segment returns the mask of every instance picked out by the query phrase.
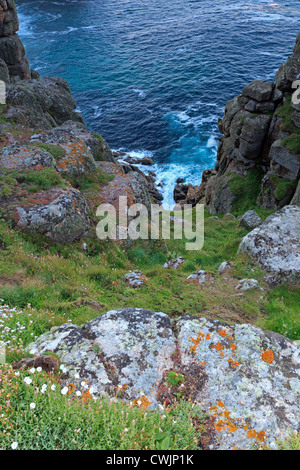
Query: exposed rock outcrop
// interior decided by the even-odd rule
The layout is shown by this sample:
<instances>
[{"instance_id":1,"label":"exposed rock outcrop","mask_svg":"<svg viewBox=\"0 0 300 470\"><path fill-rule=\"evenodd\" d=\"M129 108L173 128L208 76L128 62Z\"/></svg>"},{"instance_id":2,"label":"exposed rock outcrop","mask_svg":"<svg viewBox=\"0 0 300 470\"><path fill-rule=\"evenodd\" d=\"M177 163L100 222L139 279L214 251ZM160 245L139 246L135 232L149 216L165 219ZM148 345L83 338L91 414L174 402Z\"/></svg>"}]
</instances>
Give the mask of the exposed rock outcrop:
<instances>
[{"instance_id":1,"label":"exposed rock outcrop","mask_svg":"<svg viewBox=\"0 0 300 470\"><path fill-rule=\"evenodd\" d=\"M77 389L88 390L96 396L105 393L130 401L144 408L158 407L159 401L159 388L164 373L179 367L186 380L184 386L188 387L188 376L184 372L193 365L201 368L203 377L197 386L195 400L213 420L217 438L215 447L221 449L250 449L255 444L275 445L275 439L283 437L282 430L299 430L300 416L299 400L300 386L300 347L292 341L272 332L265 332L258 328L247 324L230 326L222 322L188 316L181 318L173 330L168 316L161 312L157 313L142 309L120 309L108 312L79 327L70 323L54 328L28 347L29 352L36 355L51 351L59 355L63 365L62 387L72 382Z\"/></svg>"},{"instance_id":2,"label":"exposed rock outcrop","mask_svg":"<svg viewBox=\"0 0 300 470\"><path fill-rule=\"evenodd\" d=\"M263 224L251 231L242 241L239 247L239 252L245 252L258 261L266 272L266 279L270 284L291 283L299 283L300 279L300 207L291 205L287 205L282 209L268 217Z\"/></svg>"},{"instance_id":3,"label":"exposed rock outcrop","mask_svg":"<svg viewBox=\"0 0 300 470\"><path fill-rule=\"evenodd\" d=\"M25 231L33 233L40 233L57 243L70 243L83 237L88 231L90 227L90 223L87 203L81 193L73 188L66 189L56 188L33 195L31 200L15 209L17 222L17 227Z\"/></svg>"},{"instance_id":4,"label":"exposed rock outcrop","mask_svg":"<svg viewBox=\"0 0 300 470\"><path fill-rule=\"evenodd\" d=\"M25 55L25 50L21 40L16 32L19 30L19 23L15 4L14 0L0 0L0 56L1 62L0 66L1 70L1 74L0 79L8 83L10 82L10 77L18 77L22 79L30 79L30 74L29 63Z\"/></svg>"},{"instance_id":5,"label":"exposed rock outcrop","mask_svg":"<svg viewBox=\"0 0 300 470\"><path fill-rule=\"evenodd\" d=\"M212 176L205 186L205 200L212 214L219 212L224 213L231 211L240 196L235 183L238 177L239 187L244 183L244 191L249 193L257 199L257 204L263 208L276 210L291 202L296 188L300 173L300 133L299 129L300 115L300 108L292 99L292 94L296 91L291 87L300 75L300 33L297 38L292 57L288 58L286 63L281 66L276 77L276 83L257 80L246 86L240 95L227 102L224 118L219 120L219 130L224 136L220 141L215 169L216 175ZM260 183L260 191L257 192L257 185L251 185L251 173L255 172L255 177Z\"/></svg>"}]
</instances>

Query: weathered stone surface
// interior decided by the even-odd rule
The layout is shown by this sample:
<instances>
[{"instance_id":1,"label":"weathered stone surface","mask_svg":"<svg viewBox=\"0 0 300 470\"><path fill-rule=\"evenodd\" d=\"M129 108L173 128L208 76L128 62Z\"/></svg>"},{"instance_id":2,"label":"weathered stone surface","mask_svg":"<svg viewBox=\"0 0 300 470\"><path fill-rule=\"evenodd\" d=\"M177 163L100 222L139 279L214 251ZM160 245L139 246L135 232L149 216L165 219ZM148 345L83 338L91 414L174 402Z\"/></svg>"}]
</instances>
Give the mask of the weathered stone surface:
<instances>
[{"instance_id":1,"label":"weathered stone surface","mask_svg":"<svg viewBox=\"0 0 300 470\"><path fill-rule=\"evenodd\" d=\"M209 414L214 416L219 444L219 449L251 449L253 443L275 445L275 439L282 437L281 432L289 428L295 430L299 428L300 418L299 396L300 390L300 348L293 342L275 333L265 332L256 327L247 324L230 326L223 323L202 318L186 317L180 319L178 339L182 363L186 365L192 362L205 364L207 380L203 389L199 391L197 400Z\"/></svg>"},{"instance_id":2,"label":"weathered stone surface","mask_svg":"<svg viewBox=\"0 0 300 470\"><path fill-rule=\"evenodd\" d=\"M217 437L214 448L225 449L251 449L254 444L275 445L275 439L284 437L282 432L300 429L300 409L299 405L300 383L300 346L276 333L265 332L258 328L247 324L230 326L222 322L189 316L181 317L173 333L168 315L141 309L120 309L110 311L81 326L66 324L52 329L26 348L32 354L42 354L48 350L58 354L62 363L62 387L71 383L84 392L88 390L95 397L107 393L114 396L119 389L119 397L144 407L158 407L158 389L164 372L175 369L180 364L183 371L194 366L202 367L204 380L199 382L194 399L214 421ZM177 343L176 366L173 361Z\"/></svg>"},{"instance_id":3,"label":"weathered stone surface","mask_svg":"<svg viewBox=\"0 0 300 470\"><path fill-rule=\"evenodd\" d=\"M68 189L54 188L49 190L34 194L28 203L16 208L17 227L25 231L43 234L55 242L60 243L70 243L83 237L88 231L90 226L87 203L81 193L73 188Z\"/></svg>"},{"instance_id":4,"label":"weathered stone surface","mask_svg":"<svg viewBox=\"0 0 300 470\"><path fill-rule=\"evenodd\" d=\"M200 271L195 271L195 272L188 276L187 280L190 281L195 281L201 284L205 283L205 282L207 278L207 273L203 270L198 270Z\"/></svg>"},{"instance_id":5,"label":"weathered stone surface","mask_svg":"<svg viewBox=\"0 0 300 470\"><path fill-rule=\"evenodd\" d=\"M293 186L281 181L277 189L278 178L297 183L300 172L300 156L292 153L284 139L294 133L293 122L296 127L300 127L300 105L291 104L295 111L290 109L289 101L293 93L292 82L300 76L299 35L298 35L292 57L288 58L285 64L280 67L276 79L276 85L272 82L255 81L246 86L240 95L229 101L225 108L225 115L218 123L219 131L225 135L220 140L217 155L217 162L215 166L216 175L212 175L205 186L205 202L211 213L223 213L231 211L233 202L237 202L230 189L230 174L236 174L240 176L248 176L250 170L255 170L257 174L261 173L261 190L257 200L258 205L266 209L277 210L290 202L292 198L294 190ZM296 139L296 133L290 142ZM245 192L250 189L245 186ZM287 125L289 119L291 124Z\"/></svg>"},{"instance_id":6,"label":"weathered stone surface","mask_svg":"<svg viewBox=\"0 0 300 470\"><path fill-rule=\"evenodd\" d=\"M42 149L37 147L25 145L20 145L17 144L6 147L4 147L0 155L0 167L5 168L22 170L23 169L31 169L38 170L49 167L54 167L55 162L53 158L49 153Z\"/></svg>"},{"instance_id":7,"label":"weathered stone surface","mask_svg":"<svg viewBox=\"0 0 300 470\"><path fill-rule=\"evenodd\" d=\"M0 80L6 83L8 83L10 82L9 71L7 66L4 60L0 59Z\"/></svg>"},{"instance_id":8,"label":"weathered stone surface","mask_svg":"<svg viewBox=\"0 0 300 470\"><path fill-rule=\"evenodd\" d=\"M210 199L209 204L209 210L211 214L220 213L228 213L232 208L232 203L236 200L236 196L231 192L229 185L229 181L231 177L230 175L224 175L214 180L213 188Z\"/></svg>"},{"instance_id":9,"label":"weathered stone surface","mask_svg":"<svg viewBox=\"0 0 300 470\"><path fill-rule=\"evenodd\" d=\"M27 349L34 354L51 351L58 354L66 369L63 377L63 384L70 382L77 384L79 389L82 381L86 380L89 390L93 389L96 394L107 392L114 395L117 387L125 385L124 399L128 400L139 399L147 399L151 407L157 405L155 394L157 385L162 378L163 372L172 367L171 355L175 350L175 343L170 324L169 317L163 313L156 313L143 309L121 309L110 311L80 327L70 324L55 328L40 338Z\"/></svg>"},{"instance_id":10,"label":"weathered stone surface","mask_svg":"<svg viewBox=\"0 0 300 470\"><path fill-rule=\"evenodd\" d=\"M18 76L22 79L26 79L30 78L30 70L28 61L25 56L25 50L23 44L21 40L17 34L13 34L7 37L0 37L0 57L6 64L8 68L10 75Z\"/></svg>"},{"instance_id":11,"label":"weathered stone surface","mask_svg":"<svg viewBox=\"0 0 300 470\"><path fill-rule=\"evenodd\" d=\"M249 116L245 118L242 129L240 135L240 141L239 150L242 156L251 160L256 159L259 155L262 149L269 127L271 121L271 117L267 115L261 115L257 116Z\"/></svg>"},{"instance_id":12,"label":"weathered stone surface","mask_svg":"<svg viewBox=\"0 0 300 470\"><path fill-rule=\"evenodd\" d=\"M60 144L64 145L73 142L83 142L87 147L95 160L108 161L115 162L113 155L106 141L100 136L95 135L88 131L83 123L70 120L68 120L60 126L55 128L50 132L36 134L38 135L33 136L32 140L52 144Z\"/></svg>"},{"instance_id":13,"label":"weathered stone surface","mask_svg":"<svg viewBox=\"0 0 300 470\"><path fill-rule=\"evenodd\" d=\"M300 207L300 180L299 180L296 190L293 197L291 201L291 205L295 205Z\"/></svg>"},{"instance_id":14,"label":"weathered stone surface","mask_svg":"<svg viewBox=\"0 0 300 470\"><path fill-rule=\"evenodd\" d=\"M254 210L249 210L243 215L239 223L239 225L244 227L248 229L248 230L252 230L262 224L262 220Z\"/></svg>"},{"instance_id":15,"label":"weathered stone surface","mask_svg":"<svg viewBox=\"0 0 300 470\"><path fill-rule=\"evenodd\" d=\"M276 140L271 147L270 152L271 165L271 169L273 174L287 179L292 181L297 177L300 171L300 155L297 155L290 152L287 147L281 145L281 140Z\"/></svg>"},{"instance_id":16,"label":"weathered stone surface","mask_svg":"<svg viewBox=\"0 0 300 470\"><path fill-rule=\"evenodd\" d=\"M231 262L229 261L223 261L225 262L221 263L220 267L218 268L218 272L219 274L223 274L229 272L231 270L232 266Z\"/></svg>"},{"instance_id":17,"label":"weathered stone surface","mask_svg":"<svg viewBox=\"0 0 300 470\"><path fill-rule=\"evenodd\" d=\"M103 188L101 194L103 203L112 204L118 213L119 207L119 196L126 196L130 205L137 203L143 204L148 210L150 213L152 201L145 176L141 173L133 171L125 175L125 173L120 165L109 162L96 162L97 166L103 171L108 174L114 175L114 179Z\"/></svg>"},{"instance_id":18,"label":"weathered stone surface","mask_svg":"<svg viewBox=\"0 0 300 470\"><path fill-rule=\"evenodd\" d=\"M124 279L128 282L130 286L134 288L139 287L143 287L147 282L147 278L141 271L135 270L135 271L125 274Z\"/></svg>"},{"instance_id":19,"label":"weathered stone surface","mask_svg":"<svg viewBox=\"0 0 300 470\"><path fill-rule=\"evenodd\" d=\"M266 272L266 279L270 284L291 283L296 283L300 282L300 210L299 206L289 205L268 217L263 224L256 228L245 237L243 239L239 247L239 252L245 252L258 261Z\"/></svg>"}]
</instances>

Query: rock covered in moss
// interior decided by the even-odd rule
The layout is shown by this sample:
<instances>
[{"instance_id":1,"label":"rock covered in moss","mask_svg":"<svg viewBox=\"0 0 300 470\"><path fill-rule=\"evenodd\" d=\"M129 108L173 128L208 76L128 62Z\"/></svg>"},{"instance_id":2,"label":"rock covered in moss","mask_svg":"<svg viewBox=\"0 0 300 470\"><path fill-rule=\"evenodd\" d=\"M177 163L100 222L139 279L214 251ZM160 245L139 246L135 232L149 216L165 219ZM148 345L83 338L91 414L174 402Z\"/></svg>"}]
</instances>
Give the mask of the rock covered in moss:
<instances>
[{"instance_id":1,"label":"rock covered in moss","mask_svg":"<svg viewBox=\"0 0 300 470\"><path fill-rule=\"evenodd\" d=\"M270 284L292 283L296 283L300 281L300 207L292 205L287 205L282 209L271 215L266 219L264 223L249 233L242 241L239 247L239 252L245 252L258 261L266 272L266 279Z\"/></svg>"},{"instance_id":2,"label":"rock covered in moss","mask_svg":"<svg viewBox=\"0 0 300 470\"><path fill-rule=\"evenodd\" d=\"M88 207L84 198L80 192L73 188L64 189L58 188L52 188L52 189L35 194L25 203L15 209L17 223L17 227L27 232L42 234L57 243L71 243L82 238L89 230L90 226Z\"/></svg>"}]
</instances>

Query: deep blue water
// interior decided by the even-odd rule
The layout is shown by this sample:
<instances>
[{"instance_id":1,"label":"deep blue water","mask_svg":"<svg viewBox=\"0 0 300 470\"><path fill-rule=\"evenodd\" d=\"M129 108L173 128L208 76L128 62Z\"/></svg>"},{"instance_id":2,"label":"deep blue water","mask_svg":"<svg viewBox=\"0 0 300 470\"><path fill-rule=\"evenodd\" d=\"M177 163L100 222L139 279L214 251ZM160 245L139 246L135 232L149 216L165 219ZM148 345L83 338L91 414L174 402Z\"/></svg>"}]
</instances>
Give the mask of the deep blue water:
<instances>
[{"instance_id":1,"label":"deep blue water","mask_svg":"<svg viewBox=\"0 0 300 470\"><path fill-rule=\"evenodd\" d=\"M291 53L300 24L299 0L279 0L275 3L262 0L87 0L16 0L20 19L20 35L25 45L31 67L39 71L42 76L60 76L68 80L78 105L90 130L101 133L112 149L123 149L135 155L151 154L156 164L152 168L164 184L165 203L171 203L174 184L179 176L195 184L200 182L202 169L214 167L219 134L217 127L218 117L222 117L226 102L239 93L246 84L255 79L273 80L277 69Z\"/></svg>"}]
</instances>

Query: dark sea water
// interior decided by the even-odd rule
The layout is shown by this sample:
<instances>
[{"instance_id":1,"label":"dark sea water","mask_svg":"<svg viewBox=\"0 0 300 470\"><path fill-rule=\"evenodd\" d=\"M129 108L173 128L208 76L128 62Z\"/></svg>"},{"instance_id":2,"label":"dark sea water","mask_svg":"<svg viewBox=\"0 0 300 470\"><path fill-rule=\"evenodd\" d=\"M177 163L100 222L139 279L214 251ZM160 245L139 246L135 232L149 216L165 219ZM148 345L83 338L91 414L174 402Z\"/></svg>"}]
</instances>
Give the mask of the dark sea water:
<instances>
[{"instance_id":1,"label":"dark sea water","mask_svg":"<svg viewBox=\"0 0 300 470\"><path fill-rule=\"evenodd\" d=\"M241 1L237 0L95 0L16 0L20 19L20 35L25 45L31 67L39 71L42 76L59 76L68 80L78 105L90 130L101 133L112 149L123 149L137 156L151 155L155 163L150 169L157 172L158 179L164 183L164 203L171 204L175 180L180 176L195 184L200 182L203 169L214 167L218 140L217 119L222 116L226 102L241 92L244 86L254 79L273 80L279 66L291 53L300 25L300 0L270 2L262 0Z\"/></svg>"}]
</instances>

